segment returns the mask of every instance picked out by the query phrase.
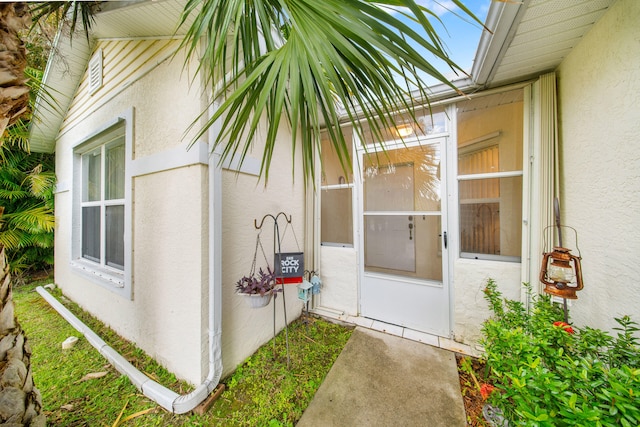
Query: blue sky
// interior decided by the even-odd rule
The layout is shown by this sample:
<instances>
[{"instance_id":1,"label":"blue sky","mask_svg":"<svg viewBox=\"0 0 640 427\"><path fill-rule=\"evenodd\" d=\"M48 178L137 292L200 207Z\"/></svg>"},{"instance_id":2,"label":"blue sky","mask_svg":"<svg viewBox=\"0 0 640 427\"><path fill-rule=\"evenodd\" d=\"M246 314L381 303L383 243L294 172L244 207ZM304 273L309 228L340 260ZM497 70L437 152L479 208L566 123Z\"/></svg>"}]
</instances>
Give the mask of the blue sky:
<instances>
[{"instance_id":1,"label":"blue sky","mask_svg":"<svg viewBox=\"0 0 640 427\"><path fill-rule=\"evenodd\" d=\"M479 24L471 21L471 18L464 16L462 11L449 0L418 0L418 3L426 7L438 15L442 23L438 22L435 18L431 19L432 24L440 37L453 61L469 73L471 69L482 30ZM462 3L476 15L484 23L492 0L463 0ZM456 76L451 74L451 70L443 64L436 64L438 69L448 77L454 78ZM426 77L427 84L436 83L431 79ZM419 28L414 24L410 23L415 29Z\"/></svg>"}]
</instances>

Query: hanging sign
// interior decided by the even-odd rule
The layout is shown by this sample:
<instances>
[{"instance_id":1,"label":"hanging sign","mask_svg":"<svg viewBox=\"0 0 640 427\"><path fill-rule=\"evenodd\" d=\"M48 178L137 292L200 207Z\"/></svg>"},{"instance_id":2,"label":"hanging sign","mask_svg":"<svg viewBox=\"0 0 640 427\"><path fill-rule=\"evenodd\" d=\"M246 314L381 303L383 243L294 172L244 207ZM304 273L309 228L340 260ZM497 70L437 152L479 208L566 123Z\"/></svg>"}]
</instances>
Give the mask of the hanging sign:
<instances>
[{"instance_id":1,"label":"hanging sign","mask_svg":"<svg viewBox=\"0 0 640 427\"><path fill-rule=\"evenodd\" d=\"M294 252L290 253L276 253L274 261L276 275L278 284L282 283L287 284L297 284L303 282L304 262L304 256L303 252Z\"/></svg>"}]
</instances>

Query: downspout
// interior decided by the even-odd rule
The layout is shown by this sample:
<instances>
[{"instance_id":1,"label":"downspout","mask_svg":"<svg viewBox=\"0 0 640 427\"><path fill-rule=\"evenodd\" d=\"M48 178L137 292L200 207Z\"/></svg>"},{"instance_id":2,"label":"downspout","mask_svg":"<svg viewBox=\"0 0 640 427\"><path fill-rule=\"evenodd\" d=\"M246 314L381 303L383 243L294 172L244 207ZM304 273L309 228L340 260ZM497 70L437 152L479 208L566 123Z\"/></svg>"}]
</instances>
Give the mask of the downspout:
<instances>
[{"instance_id":1,"label":"downspout","mask_svg":"<svg viewBox=\"0 0 640 427\"><path fill-rule=\"evenodd\" d=\"M168 411L175 414L183 414L192 410L207 398L218 384L222 373L221 336L221 302L222 298L221 279L221 249L222 245L221 234L222 226L221 222L222 212L221 169L218 161L219 155L215 153L209 156L209 199L208 203L209 247L208 261L209 267L208 290L208 337L209 349L208 374L205 380L194 390L188 394L180 395L156 382L140 371L110 346L72 313L45 289L39 285L36 290L58 313L86 338L89 343L99 351L119 373L127 376L136 387L147 397Z\"/></svg>"}]
</instances>

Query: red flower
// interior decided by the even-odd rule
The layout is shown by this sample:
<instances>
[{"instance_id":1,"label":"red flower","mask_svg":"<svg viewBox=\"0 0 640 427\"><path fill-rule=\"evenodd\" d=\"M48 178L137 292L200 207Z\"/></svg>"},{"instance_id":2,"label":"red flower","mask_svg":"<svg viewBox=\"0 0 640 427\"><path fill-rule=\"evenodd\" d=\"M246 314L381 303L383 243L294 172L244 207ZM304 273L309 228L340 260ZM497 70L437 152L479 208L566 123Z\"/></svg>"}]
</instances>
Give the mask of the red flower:
<instances>
[{"instance_id":1,"label":"red flower","mask_svg":"<svg viewBox=\"0 0 640 427\"><path fill-rule=\"evenodd\" d=\"M489 397L489 395L496 389L493 385L485 383L483 383L480 388L480 393L484 401L485 400Z\"/></svg>"},{"instance_id":2,"label":"red flower","mask_svg":"<svg viewBox=\"0 0 640 427\"><path fill-rule=\"evenodd\" d=\"M560 321L557 321L553 323L553 326L563 328L567 333L572 334L574 333L574 331L570 325L564 322Z\"/></svg>"}]
</instances>

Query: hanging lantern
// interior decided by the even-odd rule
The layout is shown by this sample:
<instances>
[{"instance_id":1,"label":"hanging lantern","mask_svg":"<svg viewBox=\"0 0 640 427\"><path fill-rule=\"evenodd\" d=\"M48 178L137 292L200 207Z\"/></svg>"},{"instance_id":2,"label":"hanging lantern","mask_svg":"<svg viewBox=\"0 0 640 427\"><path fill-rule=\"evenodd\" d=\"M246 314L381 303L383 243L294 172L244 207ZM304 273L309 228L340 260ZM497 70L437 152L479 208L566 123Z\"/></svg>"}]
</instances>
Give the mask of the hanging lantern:
<instances>
[{"instance_id":1,"label":"hanging lantern","mask_svg":"<svg viewBox=\"0 0 640 427\"><path fill-rule=\"evenodd\" d=\"M548 252L543 254L542 264L540 274L540 281L545 284L544 292L567 299L577 299L576 291L583 289L582 273L581 270L580 257L571 254L569 249L557 246L553 248L553 252Z\"/></svg>"},{"instance_id":2,"label":"hanging lantern","mask_svg":"<svg viewBox=\"0 0 640 427\"><path fill-rule=\"evenodd\" d=\"M312 294L315 295L319 294L322 283L320 277L316 274L314 274L311 278L310 282L312 285Z\"/></svg>"},{"instance_id":3,"label":"hanging lantern","mask_svg":"<svg viewBox=\"0 0 640 427\"><path fill-rule=\"evenodd\" d=\"M307 303L311 298L311 290L313 286L308 280L304 279L303 282L297 285L298 293L298 299L299 299L305 303Z\"/></svg>"}]
</instances>

